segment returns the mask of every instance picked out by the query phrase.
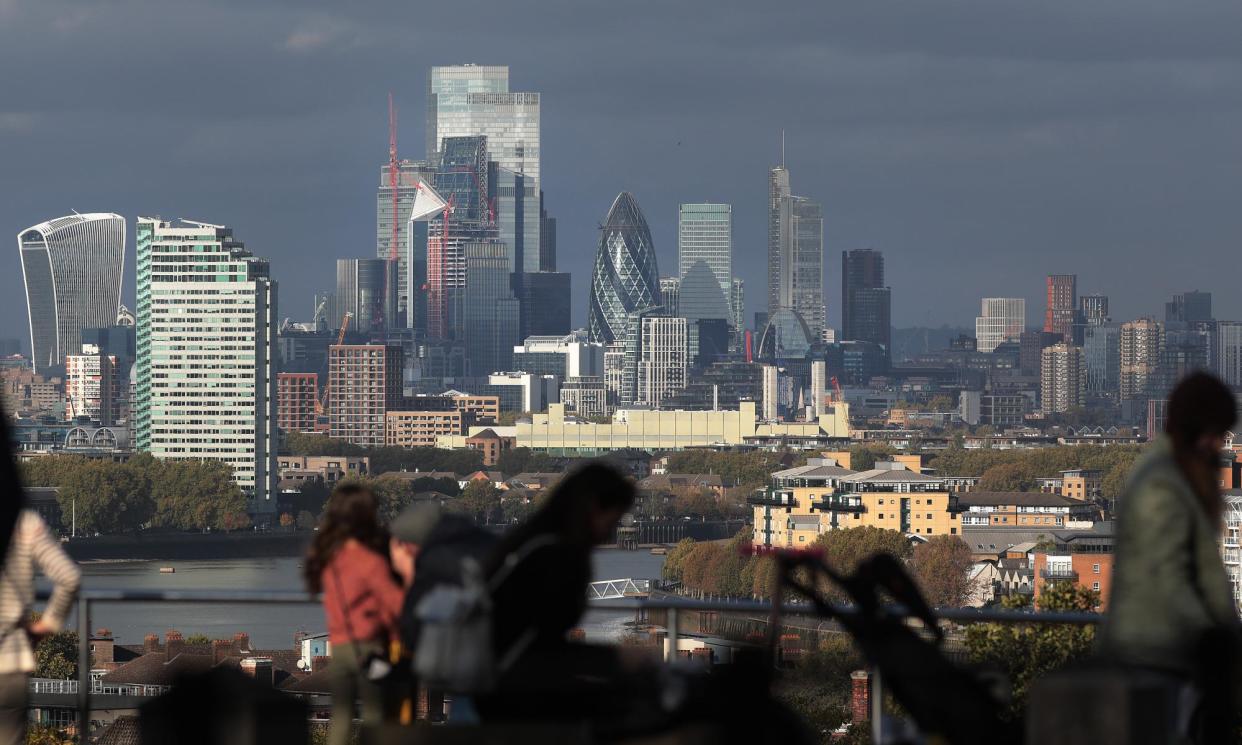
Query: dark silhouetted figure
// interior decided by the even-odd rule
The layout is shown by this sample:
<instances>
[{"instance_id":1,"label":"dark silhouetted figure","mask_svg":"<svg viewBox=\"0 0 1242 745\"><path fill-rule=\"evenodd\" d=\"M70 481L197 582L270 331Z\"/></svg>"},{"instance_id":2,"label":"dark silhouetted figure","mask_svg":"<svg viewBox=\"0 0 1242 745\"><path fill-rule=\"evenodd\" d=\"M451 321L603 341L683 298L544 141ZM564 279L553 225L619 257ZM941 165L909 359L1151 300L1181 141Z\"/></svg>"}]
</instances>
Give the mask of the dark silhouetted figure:
<instances>
[{"instance_id":1,"label":"dark silhouetted figure","mask_svg":"<svg viewBox=\"0 0 1242 745\"><path fill-rule=\"evenodd\" d=\"M1123 665L1166 674L1180 690L1181 734L1197 742L1227 742L1233 720L1242 635L1233 594L1219 548L1225 506L1218 479L1225 436L1236 420L1235 398L1221 382L1209 375L1197 372L1179 383L1168 401L1166 435L1153 443L1134 469L1120 501L1115 564L1107 618L1101 631L1100 649L1104 656Z\"/></svg>"}]
</instances>

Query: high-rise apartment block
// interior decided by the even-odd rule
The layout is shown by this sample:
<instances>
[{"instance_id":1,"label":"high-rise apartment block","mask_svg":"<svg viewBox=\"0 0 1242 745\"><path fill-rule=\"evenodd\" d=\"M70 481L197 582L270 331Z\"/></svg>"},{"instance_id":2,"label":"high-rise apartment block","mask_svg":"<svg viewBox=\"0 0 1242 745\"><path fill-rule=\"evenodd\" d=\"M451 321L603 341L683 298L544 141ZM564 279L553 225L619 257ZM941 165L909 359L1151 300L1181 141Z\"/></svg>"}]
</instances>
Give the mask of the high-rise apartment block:
<instances>
[{"instance_id":1,"label":"high-rise apartment block","mask_svg":"<svg viewBox=\"0 0 1242 745\"><path fill-rule=\"evenodd\" d=\"M688 328L686 319L652 316L641 318L641 334L637 360L636 405L657 408L668 398L686 387L689 363L688 348Z\"/></svg>"},{"instance_id":2,"label":"high-rise apartment block","mask_svg":"<svg viewBox=\"0 0 1242 745\"><path fill-rule=\"evenodd\" d=\"M1004 342L1018 340L1025 329L1025 298L982 298L981 315L976 318L975 328L976 332L977 352L991 352Z\"/></svg>"},{"instance_id":3,"label":"high-rise apartment block","mask_svg":"<svg viewBox=\"0 0 1242 745\"><path fill-rule=\"evenodd\" d=\"M1041 411L1046 414L1063 413L1074 407L1085 405L1086 379L1086 365L1082 349L1062 342L1043 349L1041 355Z\"/></svg>"},{"instance_id":4,"label":"high-rise apartment block","mask_svg":"<svg viewBox=\"0 0 1242 745\"><path fill-rule=\"evenodd\" d=\"M779 309L791 309L799 314L816 338L826 323L826 309L823 284L823 219L822 206L806 198L792 195L789 172L783 165L770 170L769 177L768 271L768 313L773 316Z\"/></svg>"},{"instance_id":5,"label":"high-rise apartment block","mask_svg":"<svg viewBox=\"0 0 1242 745\"><path fill-rule=\"evenodd\" d=\"M1216 374L1228 385L1236 387L1242 387L1242 322L1227 322L1223 321L1217 323L1214 349L1215 365Z\"/></svg>"},{"instance_id":6,"label":"high-rise apartment block","mask_svg":"<svg viewBox=\"0 0 1242 745\"><path fill-rule=\"evenodd\" d=\"M137 448L160 458L196 458L226 461L233 469L234 479L251 498L249 512L267 521L276 508L276 399L275 340L277 332L276 283L270 279L268 262L250 254L227 227L200 222L138 218L136 230L137 258L137 372L134 413Z\"/></svg>"},{"instance_id":7,"label":"high-rise apartment block","mask_svg":"<svg viewBox=\"0 0 1242 745\"><path fill-rule=\"evenodd\" d=\"M1125 323L1121 326L1119 344L1120 356L1119 383L1120 395L1123 400L1148 398L1157 381L1157 374L1164 344L1164 328L1161 323L1149 318L1144 318Z\"/></svg>"},{"instance_id":8,"label":"high-rise apartment block","mask_svg":"<svg viewBox=\"0 0 1242 745\"><path fill-rule=\"evenodd\" d=\"M115 323L119 309L125 250L125 219L114 213L87 213L57 218L20 231L17 238L26 294L31 342L31 358L36 372L59 371L64 364L65 356L78 353L83 329L111 326Z\"/></svg>"},{"instance_id":9,"label":"high-rise apartment block","mask_svg":"<svg viewBox=\"0 0 1242 745\"><path fill-rule=\"evenodd\" d=\"M1046 305L1044 325L1044 332L1061 334L1062 342L1075 343L1074 333L1078 310L1076 288L1076 275L1048 275L1046 281Z\"/></svg>"},{"instance_id":10,"label":"high-rise apartment block","mask_svg":"<svg viewBox=\"0 0 1242 745\"><path fill-rule=\"evenodd\" d=\"M840 338L844 341L867 341L882 346L887 354L891 355L891 291L885 285L884 259L881 252L869 249L842 251L842 333Z\"/></svg>"},{"instance_id":11,"label":"high-rise apartment block","mask_svg":"<svg viewBox=\"0 0 1242 745\"><path fill-rule=\"evenodd\" d=\"M128 385L127 379L123 384L117 377L117 357L104 354L95 345L82 345L81 353L65 357L66 376L65 381L66 418L87 417L105 427L113 425L120 417L121 384Z\"/></svg>"},{"instance_id":12,"label":"high-rise apartment block","mask_svg":"<svg viewBox=\"0 0 1242 745\"><path fill-rule=\"evenodd\" d=\"M1109 322L1111 318L1109 312L1109 299L1107 295L1094 294L1079 296L1079 314L1081 322L1088 326L1098 325Z\"/></svg>"},{"instance_id":13,"label":"high-rise apartment block","mask_svg":"<svg viewBox=\"0 0 1242 745\"><path fill-rule=\"evenodd\" d=\"M379 447L386 444L386 412L400 408L403 394L403 356L401 347L375 344L359 345L332 345L329 350L329 376L328 405L329 433L331 437L366 447Z\"/></svg>"},{"instance_id":14,"label":"high-rise apartment block","mask_svg":"<svg viewBox=\"0 0 1242 745\"><path fill-rule=\"evenodd\" d=\"M659 280L659 303L664 309L665 313L671 316L676 316L680 315L680 299L681 277L661 277Z\"/></svg>"},{"instance_id":15,"label":"high-rise apartment block","mask_svg":"<svg viewBox=\"0 0 1242 745\"><path fill-rule=\"evenodd\" d=\"M727 204L680 204L678 226L678 275L684 280L691 269L699 262L703 262L711 272L719 284L722 295L727 299L732 289L732 207Z\"/></svg>"},{"instance_id":16,"label":"high-rise apartment block","mask_svg":"<svg viewBox=\"0 0 1242 745\"><path fill-rule=\"evenodd\" d=\"M277 425L283 433L297 432L310 433L316 430L318 392L318 373L305 373L282 372L277 375Z\"/></svg>"}]
</instances>

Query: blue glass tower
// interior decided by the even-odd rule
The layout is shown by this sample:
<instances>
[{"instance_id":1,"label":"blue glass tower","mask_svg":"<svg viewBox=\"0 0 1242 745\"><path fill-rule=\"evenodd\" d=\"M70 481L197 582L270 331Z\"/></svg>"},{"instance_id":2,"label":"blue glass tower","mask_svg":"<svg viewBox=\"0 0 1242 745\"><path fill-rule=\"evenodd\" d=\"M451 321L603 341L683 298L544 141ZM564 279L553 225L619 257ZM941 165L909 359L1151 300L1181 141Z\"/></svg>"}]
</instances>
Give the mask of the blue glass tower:
<instances>
[{"instance_id":1,"label":"blue glass tower","mask_svg":"<svg viewBox=\"0 0 1242 745\"><path fill-rule=\"evenodd\" d=\"M627 314L660 304L658 268L651 234L647 223L633 195L623 191L613 202L603 225L592 276L588 314L588 333L592 342L611 343L625 339Z\"/></svg>"}]
</instances>

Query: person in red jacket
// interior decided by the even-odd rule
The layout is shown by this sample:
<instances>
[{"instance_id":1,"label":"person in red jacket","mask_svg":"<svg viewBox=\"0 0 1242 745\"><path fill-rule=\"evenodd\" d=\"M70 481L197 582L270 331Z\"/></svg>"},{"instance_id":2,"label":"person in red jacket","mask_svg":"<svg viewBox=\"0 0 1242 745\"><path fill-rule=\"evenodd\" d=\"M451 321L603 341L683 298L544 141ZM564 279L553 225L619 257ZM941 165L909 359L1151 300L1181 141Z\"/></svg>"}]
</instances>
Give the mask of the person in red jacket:
<instances>
[{"instance_id":1,"label":"person in red jacket","mask_svg":"<svg viewBox=\"0 0 1242 745\"><path fill-rule=\"evenodd\" d=\"M405 590L394 576L388 557L388 535L378 521L376 500L369 488L356 484L344 484L334 489L304 564L304 577L310 592L321 593L331 646L333 689L333 708L328 741L330 745L346 745L350 740L356 700L361 699L363 722L377 724L384 719L384 691L370 673L372 661L386 659L388 641L395 635Z\"/></svg>"}]
</instances>

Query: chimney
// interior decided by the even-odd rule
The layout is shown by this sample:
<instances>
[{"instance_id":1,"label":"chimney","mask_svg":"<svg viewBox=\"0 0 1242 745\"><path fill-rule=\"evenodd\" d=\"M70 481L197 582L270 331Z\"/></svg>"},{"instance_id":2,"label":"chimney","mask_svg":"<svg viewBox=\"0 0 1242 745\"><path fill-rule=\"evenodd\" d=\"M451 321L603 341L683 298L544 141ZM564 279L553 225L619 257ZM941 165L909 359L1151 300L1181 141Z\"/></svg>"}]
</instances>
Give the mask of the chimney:
<instances>
[{"instance_id":1,"label":"chimney","mask_svg":"<svg viewBox=\"0 0 1242 745\"><path fill-rule=\"evenodd\" d=\"M253 678L258 682L269 687L273 685L273 662L271 658L253 657L249 657L241 660L241 671L246 675Z\"/></svg>"},{"instance_id":2,"label":"chimney","mask_svg":"<svg viewBox=\"0 0 1242 745\"><path fill-rule=\"evenodd\" d=\"M174 630L168 630L165 635L165 646L166 660L170 661L182 652L184 648L184 641L181 633Z\"/></svg>"},{"instance_id":3,"label":"chimney","mask_svg":"<svg viewBox=\"0 0 1242 745\"><path fill-rule=\"evenodd\" d=\"M238 632L234 634L233 641L233 646L235 651L240 654L245 654L251 652L250 639L249 634L242 632Z\"/></svg>"},{"instance_id":4,"label":"chimney","mask_svg":"<svg viewBox=\"0 0 1242 745\"><path fill-rule=\"evenodd\" d=\"M326 669L331 659L331 656L313 656L311 662L311 672L319 672Z\"/></svg>"},{"instance_id":5,"label":"chimney","mask_svg":"<svg viewBox=\"0 0 1242 745\"><path fill-rule=\"evenodd\" d=\"M211 644L212 652L212 664L217 665L233 653L233 643L229 640L213 640Z\"/></svg>"},{"instance_id":6,"label":"chimney","mask_svg":"<svg viewBox=\"0 0 1242 745\"><path fill-rule=\"evenodd\" d=\"M154 634L148 634L144 637L143 646L143 653L146 654L157 653L160 649L160 644L158 635Z\"/></svg>"},{"instance_id":7,"label":"chimney","mask_svg":"<svg viewBox=\"0 0 1242 745\"><path fill-rule=\"evenodd\" d=\"M111 664L115 661L114 654L114 639L109 629L102 628L97 630L90 640L92 667L100 667Z\"/></svg>"},{"instance_id":8,"label":"chimney","mask_svg":"<svg viewBox=\"0 0 1242 745\"><path fill-rule=\"evenodd\" d=\"M870 716L869 675L866 671L858 670L851 673L851 698L850 707L852 723L856 725L869 720Z\"/></svg>"}]
</instances>

